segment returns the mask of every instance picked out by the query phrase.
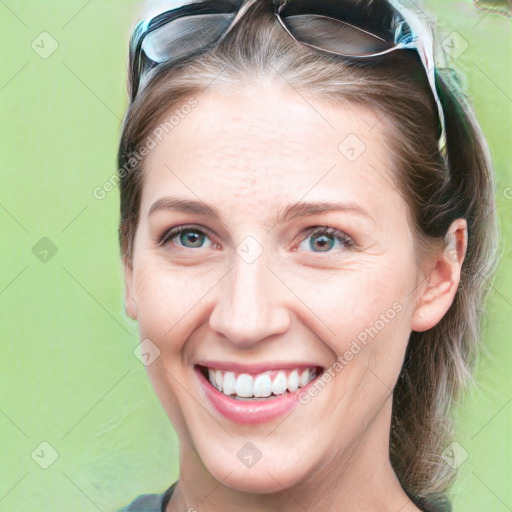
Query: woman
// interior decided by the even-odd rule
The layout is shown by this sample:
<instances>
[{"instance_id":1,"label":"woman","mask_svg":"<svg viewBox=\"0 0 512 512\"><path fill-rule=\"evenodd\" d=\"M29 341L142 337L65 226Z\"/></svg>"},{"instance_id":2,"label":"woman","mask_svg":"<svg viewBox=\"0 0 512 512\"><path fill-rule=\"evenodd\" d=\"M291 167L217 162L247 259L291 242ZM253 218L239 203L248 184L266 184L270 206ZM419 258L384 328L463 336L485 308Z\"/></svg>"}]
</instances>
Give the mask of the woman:
<instances>
[{"instance_id":1,"label":"woman","mask_svg":"<svg viewBox=\"0 0 512 512\"><path fill-rule=\"evenodd\" d=\"M455 476L443 453L452 440L448 410L468 381L479 339L478 316L493 267L496 238L492 176L486 143L466 101L449 78L434 70L430 36L412 12L387 2L233 0L189 3L139 24L132 37L130 86L131 102L124 123L119 152L121 203L120 240L125 274L127 315L137 320L151 382L180 439L180 479L162 495L142 495L124 510L276 511L451 510L444 493Z\"/></svg>"}]
</instances>

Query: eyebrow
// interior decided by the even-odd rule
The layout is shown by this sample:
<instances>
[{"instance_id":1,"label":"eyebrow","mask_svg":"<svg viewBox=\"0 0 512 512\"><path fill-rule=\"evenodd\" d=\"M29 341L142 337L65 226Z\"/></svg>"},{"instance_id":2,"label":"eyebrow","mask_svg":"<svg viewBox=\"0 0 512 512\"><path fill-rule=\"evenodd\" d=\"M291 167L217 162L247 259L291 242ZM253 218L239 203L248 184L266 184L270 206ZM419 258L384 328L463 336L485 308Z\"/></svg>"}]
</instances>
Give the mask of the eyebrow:
<instances>
[{"instance_id":1,"label":"eyebrow","mask_svg":"<svg viewBox=\"0 0 512 512\"><path fill-rule=\"evenodd\" d=\"M360 206L352 202L328 201L323 202L300 202L287 206L282 213L278 213L274 219L274 225L282 222L286 222L294 219L336 211L351 212L367 218L375 223L374 218L364 209ZM149 216L154 212L160 210L170 210L210 217L220 220L221 216L217 209L201 201L195 200L184 199L176 197L166 197L156 201L150 208L148 215Z\"/></svg>"},{"instance_id":2,"label":"eyebrow","mask_svg":"<svg viewBox=\"0 0 512 512\"><path fill-rule=\"evenodd\" d=\"M214 208L200 201L183 199L175 197L166 197L156 201L149 209L148 216L149 216L154 212L160 210L172 210L212 217L220 219L219 212Z\"/></svg>"}]
</instances>

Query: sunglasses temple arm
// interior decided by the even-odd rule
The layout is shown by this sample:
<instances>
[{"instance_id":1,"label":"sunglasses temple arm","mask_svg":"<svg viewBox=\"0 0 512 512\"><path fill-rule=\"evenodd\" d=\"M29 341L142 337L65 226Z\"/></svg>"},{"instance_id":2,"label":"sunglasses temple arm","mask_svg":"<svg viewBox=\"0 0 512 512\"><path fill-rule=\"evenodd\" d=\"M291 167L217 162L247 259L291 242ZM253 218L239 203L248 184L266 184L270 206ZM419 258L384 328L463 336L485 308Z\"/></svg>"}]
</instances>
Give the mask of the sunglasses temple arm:
<instances>
[{"instance_id":1,"label":"sunglasses temple arm","mask_svg":"<svg viewBox=\"0 0 512 512\"><path fill-rule=\"evenodd\" d=\"M440 148L444 149L446 145L446 129L444 111L437 89L436 82L436 71L431 44L429 42L426 46L423 38L418 38L415 44L418 52L420 56L428 78L429 83L437 105L439 119L441 126L441 134L439 140L439 144Z\"/></svg>"},{"instance_id":2,"label":"sunglasses temple arm","mask_svg":"<svg viewBox=\"0 0 512 512\"><path fill-rule=\"evenodd\" d=\"M433 36L428 27L425 23L421 21L416 13L406 8L395 0L388 0L401 14L407 21L415 36L413 42L403 43L397 42L400 47L416 49L419 54L425 70L438 110L438 116L441 128L441 132L438 143L440 152L446 162L447 157L446 152L446 125L443 107L437 90L436 81L436 71L434 55L434 41Z\"/></svg>"}]
</instances>

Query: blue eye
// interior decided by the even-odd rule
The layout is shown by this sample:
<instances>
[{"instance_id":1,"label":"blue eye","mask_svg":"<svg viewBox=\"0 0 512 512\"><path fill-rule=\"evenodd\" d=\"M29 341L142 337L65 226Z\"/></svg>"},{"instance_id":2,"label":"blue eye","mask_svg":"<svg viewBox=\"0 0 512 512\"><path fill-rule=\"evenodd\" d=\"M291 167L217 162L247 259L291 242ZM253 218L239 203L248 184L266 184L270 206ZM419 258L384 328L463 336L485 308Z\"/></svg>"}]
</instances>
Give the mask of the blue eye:
<instances>
[{"instance_id":1,"label":"blue eye","mask_svg":"<svg viewBox=\"0 0 512 512\"><path fill-rule=\"evenodd\" d=\"M336 247L343 249L353 245L353 240L347 235L341 231L334 228L322 227L317 228L311 228L308 232L307 236L299 246L299 250L318 252L333 252L332 249Z\"/></svg>"},{"instance_id":2,"label":"blue eye","mask_svg":"<svg viewBox=\"0 0 512 512\"><path fill-rule=\"evenodd\" d=\"M299 246L299 250L307 252L325 253L332 252L336 247L341 250L353 245L353 240L343 232L335 228L323 227L314 227L306 230L306 237ZM192 226L181 226L172 229L164 233L159 242L159 246L165 246L172 244L185 249L199 249L217 246L212 241L209 235L204 229L200 229Z\"/></svg>"},{"instance_id":3,"label":"blue eye","mask_svg":"<svg viewBox=\"0 0 512 512\"><path fill-rule=\"evenodd\" d=\"M213 245L209 237L201 230L197 228L183 226L171 230L165 233L159 243L161 246L166 245L170 242L187 249L193 249L209 247Z\"/></svg>"}]
</instances>

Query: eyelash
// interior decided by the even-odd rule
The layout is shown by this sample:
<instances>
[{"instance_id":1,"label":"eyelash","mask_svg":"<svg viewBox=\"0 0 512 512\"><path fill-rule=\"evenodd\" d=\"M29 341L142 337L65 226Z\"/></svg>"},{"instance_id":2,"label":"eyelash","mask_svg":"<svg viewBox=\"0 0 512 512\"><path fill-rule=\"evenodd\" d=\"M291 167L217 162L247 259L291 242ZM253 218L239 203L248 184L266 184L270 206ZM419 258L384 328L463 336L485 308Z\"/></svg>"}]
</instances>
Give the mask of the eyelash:
<instances>
[{"instance_id":1,"label":"eyelash","mask_svg":"<svg viewBox=\"0 0 512 512\"><path fill-rule=\"evenodd\" d=\"M338 229L330 227L324 226L314 226L316 227L307 228L305 231L304 237L300 239L302 241L313 235L319 237L325 235L330 235L334 237L339 241L346 247L353 247L354 243L353 239L348 235L342 231Z\"/></svg>"},{"instance_id":2,"label":"eyelash","mask_svg":"<svg viewBox=\"0 0 512 512\"><path fill-rule=\"evenodd\" d=\"M163 234L158 243L159 246L164 246L180 235L185 232L192 231L207 235L211 238L214 236L212 232L206 228L193 225L185 225L170 229ZM189 249L190 248L182 247L185 249Z\"/></svg>"},{"instance_id":3,"label":"eyelash","mask_svg":"<svg viewBox=\"0 0 512 512\"><path fill-rule=\"evenodd\" d=\"M302 238L295 239L293 243L301 242L311 236L314 235L318 237L325 235L332 235L346 247L351 247L355 245L353 239L348 235L342 231L335 228L324 226L316 226L306 229ZM206 235L211 238L215 237L212 232L206 228L193 225L184 225L166 231L160 238L158 245L162 247L168 245L171 241L185 232L194 231L202 235ZM187 249L192 249L185 247L179 246L180 248ZM320 253L326 251L319 251Z\"/></svg>"}]
</instances>

